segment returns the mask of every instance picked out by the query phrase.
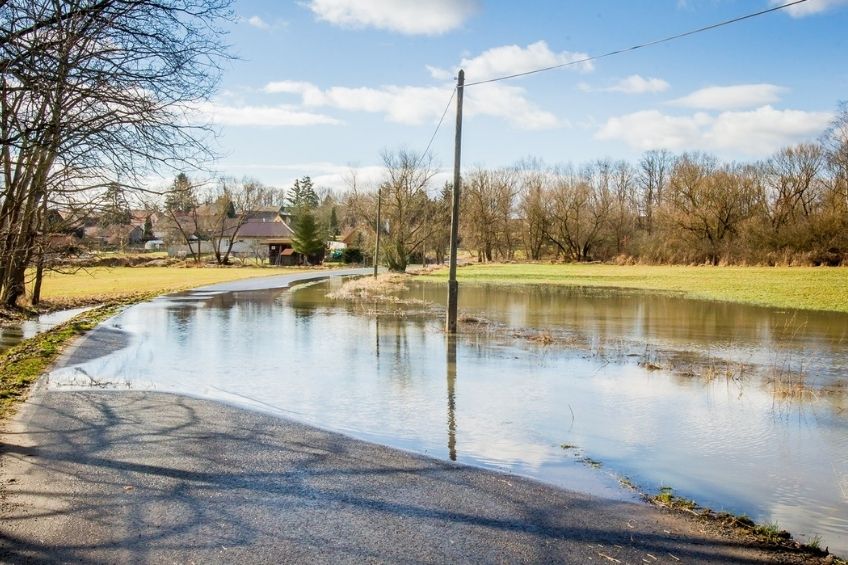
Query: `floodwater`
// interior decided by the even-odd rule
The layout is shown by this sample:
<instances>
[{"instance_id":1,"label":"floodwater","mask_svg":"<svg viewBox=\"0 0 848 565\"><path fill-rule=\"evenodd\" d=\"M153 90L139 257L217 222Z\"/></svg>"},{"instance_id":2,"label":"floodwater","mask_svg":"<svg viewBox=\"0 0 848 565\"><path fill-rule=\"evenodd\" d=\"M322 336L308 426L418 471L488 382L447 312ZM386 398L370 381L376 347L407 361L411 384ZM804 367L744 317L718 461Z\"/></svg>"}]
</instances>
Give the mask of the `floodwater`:
<instances>
[{"instance_id":1,"label":"floodwater","mask_svg":"<svg viewBox=\"0 0 848 565\"><path fill-rule=\"evenodd\" d=\"M443 285L413 284L405 296L437 305L350 305L325 298L341 282L335 279L286 291L190 292L135 306L108 323L129 333L129 346L119 352L50 374L50 386L56 388L92 385L169 391L216 399L285 416L361 438L446 459L522 474L550 483L611 498L636 499L637 495L617 483L624 476L646 493L670 485L675 493L716 509L746 514L760 522L776 522L804 541L817 536L836 553L848 553L848 315L794 312L689 300L653 294L549 288L462 286L459 306L468 319L485 317L488 323L471 322L455 340L442 333ZM782 394L780 384L804 385L798 394ZM546 340L529 339L543 331Z\"/></svg>"},{"instance_id":2,"label":"floodwater","mask_svg":"<svg viewBox=\"0 0 848 565\"><path fill-rule=\"evenodd\" d=\"M12 323L4 326L0 326L0 353L1 353L23 341L69 320L79 314L91 308L89 307L77 308L53 312L41 315L35 319Z\"/></svg>"}]
</instances>

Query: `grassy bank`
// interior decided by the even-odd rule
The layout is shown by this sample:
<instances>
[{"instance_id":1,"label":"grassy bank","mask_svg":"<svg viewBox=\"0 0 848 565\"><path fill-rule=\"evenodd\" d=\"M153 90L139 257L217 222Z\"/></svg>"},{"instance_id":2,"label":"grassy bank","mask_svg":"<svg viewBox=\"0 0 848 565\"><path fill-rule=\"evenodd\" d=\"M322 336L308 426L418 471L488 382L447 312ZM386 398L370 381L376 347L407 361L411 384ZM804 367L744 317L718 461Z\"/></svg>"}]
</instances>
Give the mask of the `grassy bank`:
<instances>
[{"instance_id":1,"label":"grassy bank","mask_svg":"<svg viewBox=\"0 0 848 565\"><path fill-rule=\"evenodd\" d=\"M538 284L633 289L675 293L690 298L735 302L783 308L848 312L848 268L784 267L630 266L595 264L475 264L462 267L457 271L458 281L505 284ZM422 280L443 280L447 278L447 269L442 269L421 276Z\"/></svg>"},{"instance_id":2,"label":"grassy bank","mask_svg":"<svg viewBox=\"0 0 848 565\"><path fill-rule=\"evenodd\" d=\"M42 299L52 308L132 298L141 295L155 295L179 291L206 285L255 277L287 274L304 270L293 268L271 268L253 267L231 268L190 268L174 266L170 267L93 267L80 270L72 274L54 273L47 273L43 282Z\"/></svg>"}]
</instances>

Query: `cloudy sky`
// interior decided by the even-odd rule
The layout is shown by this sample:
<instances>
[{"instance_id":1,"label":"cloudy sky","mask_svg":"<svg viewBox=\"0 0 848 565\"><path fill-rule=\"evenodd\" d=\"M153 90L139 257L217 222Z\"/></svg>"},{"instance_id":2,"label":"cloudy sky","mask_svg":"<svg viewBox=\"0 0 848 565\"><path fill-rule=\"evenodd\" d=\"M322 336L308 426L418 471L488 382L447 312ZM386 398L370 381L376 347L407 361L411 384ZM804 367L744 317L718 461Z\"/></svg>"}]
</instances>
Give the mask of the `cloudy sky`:
<instances>
[{"instance_id":1,"label":"cloudy sky","mask_svg":"<svg viewBox=\"0 0 848 565\"><path fill-rule=\"evenodd\" d=\"M781 4L784 0L598 0L591 2L568 0L514 2L501 0L235 0L238 22L230 26L229 41L238 59L228 64L219 95L199 110L219 127L220 173L254 178L282 188L307 173L324 185L341 188L346 171L355 166L365 180L376 177L383 150L424 150L451 96L457 68L465 69L467 83L564 63L661 38ZM762 158L785 144L816 138L827 125L840 99L848 99L848 0L809 0L791 8L658 46L517 79L467 87L462 165L496 167L534 156L549 164L576 163L604 157L632 159L651 148L709 151L729 160ZM452 167L454 110L452 105L432 147L438 166Z\"/></svg>"}]
</instances>

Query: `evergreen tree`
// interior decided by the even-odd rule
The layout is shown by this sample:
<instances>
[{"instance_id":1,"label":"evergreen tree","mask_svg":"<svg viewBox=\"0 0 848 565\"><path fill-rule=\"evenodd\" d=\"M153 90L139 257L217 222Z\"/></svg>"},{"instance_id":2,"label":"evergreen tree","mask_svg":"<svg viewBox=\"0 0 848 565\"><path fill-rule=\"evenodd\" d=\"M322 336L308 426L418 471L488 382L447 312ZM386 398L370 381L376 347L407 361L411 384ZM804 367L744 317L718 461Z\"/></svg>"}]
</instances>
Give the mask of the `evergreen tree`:
<instances>
[{"instance_id":1,"label":"evergreen tree","mask_svg":"<svg viewBox=\"0 0 848 565\"><path fill-rule=\"evenodd\" d=\"M144 223L142 239L144 241L149 241L155 239L153 232L153 227L151 217L147 216Z\"/></svg>"},{"instance_id":2,"label":"evergreen tree","mask_svg":"<svg viewBox=\"0 0 848 565\"><path fill-rule=\"evenodd\" d=\"M317 254L323 249L324 245L323 239L314 216L310 210L303 209L297 216L293 230L294 234L292 244L295 251L307 257Z\"/></svg>"},{"instance_id":3,"label":"evergreen tree","mask_svg":"<svg viewBox=\"0 0 848 565\"><path fill-rule=\"evenodd\" d=\"M111 183L107 189L103 197L104 203L104 208L100 218L100 223L102 226L115 225L126 225L130 223L131 219L131 215L128 202L123 187L117 183Z\"/></svg>"},{"instance_id":4,"label":"evergreen tree","mask_svg":"<svg viewBox=\"0 0 848 565\"><path fill-rule=\"evenodd\" d=\"M318 207L319 203L319 199L313 185L311 178L305 175L303 178L295 181L286 200L286 203L291 211L294 212L301 208L305 208L312 210Z\"/></svg>"},{"instance_id":5,"label":"evergreen tree","mask_svg":"<svg viewBox=\"0 0 848 565\"><path fill-rule=\"evenodd\" d=\"M165 210L172 212L188 212L194 208L194 200L193 187L188 177L183 173L179 173L175 179L171 190L166 194L165 203Z\"/></svg>"},{"instance_id":6,"label":"evergreen tree","mask_svg":"<svg viewBox=\"0 0 848 565\"><path fill-rule=\"evenodd\" d=\"M337 215L335 205L331 209L329 221L329 232L330 236L335 237L340 234Z\"/></svg>"}]
</instances>

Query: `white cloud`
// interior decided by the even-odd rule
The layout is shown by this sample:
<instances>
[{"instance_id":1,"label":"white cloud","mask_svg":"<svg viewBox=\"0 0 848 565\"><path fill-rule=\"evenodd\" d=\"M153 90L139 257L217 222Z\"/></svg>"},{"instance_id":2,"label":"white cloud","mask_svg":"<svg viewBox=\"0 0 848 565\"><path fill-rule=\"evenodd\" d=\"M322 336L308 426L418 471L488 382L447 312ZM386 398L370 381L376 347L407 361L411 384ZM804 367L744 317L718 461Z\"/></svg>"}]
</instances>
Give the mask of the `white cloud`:
<instances>
[{"instance_id":1,"label":"white cloud","mask_svg":"<svg viewBox=\"0 0 848 565\"><path fill-rule=\"evenodd\" d=\"M207 102L196 105L195 110L206 119L216 124L238 126L301 126L324 125L338 125L344 123L337 119L326 115L304 111L289 105L265 106L239 105L228 105L212 102Z\"/></svg>"},{"instance_id":2,"label":"white cloud","mask_svg":"<svg viewBox=\"0 0 848 565\"><path fill-rule=\"evenodd\" d=\"M726 110L752 108L776 102L780 99L780 94L787 89L776 85L765 83L745 84L729 86L712 86L695 91L684 97L673 100L668 104L684 107L708 110Z\"/></svg>"},{"instance_id":3,"label":"white cloud","mask_svg":"<svg viewBox=\"0 0 848 565\"><path fill-rule=\"evenodd\" d=\"M306 90L303 95L304 105L317 107L326 106L348 111L358 111L384 114L388 121L410 125L418 125L438 120L442 113L450 95L450 90L442 87L425 87L388 85L379 88L361 87L332 87L323 91Z\"/></svg>"},{"instance_id":4,"label":"white cloud","mask_svg":"<svg viewBox=\"0 0 848 565\"><path fill-rule=\"evenodd\" d=\"M249 25L258 29L265 30L269 30L271 27L271 25L263 20L260 16L255 15L250 17L245 20Z\"/></svg>"},{"instance_id":5,"label":"white cloud","mask_svg":"<svg viewBox=\"0 0 848 565\"><path fill-rule=\"evenodd\" d=\"M284 93L299 94L305 107L329 107L342 110L384 114L388 121L410 125L418 125L435 122L442 116L451 93L451 87L439 86L428 87L388 85L377 88L367 87L345 87L337 86L322 90L309 82L289 81L267 83L263 89L267 93ZM521 129L548 129L563 125L556 116L538 108L526 98L524 88L501 84L485 84L466 91L465 115L470 116L487 116L501 118Z\"/></svg>"},{"instance_id":6,"label":"white cloud","mask_svg":"<svg viewBox=\"0 0 848 565\"><path fill-rule=\"evenodd\" d=\"M619 140L636 149L643 150L666 148L674 151L695 150L713 151L725 155L745 155L751 157L760 157L770 154L783 146L817 136L826 128L832 118L830 112L809 112L798 110L780 110L767 105L749 111L728 111L713 115L703 112L685 116L670 116L655 110L642 111L610 118L598 131L594 137L603 140Z\"/></svg>"},{"instance_id":7,"label":"white cloud","mask_svg":"<svg viewBox=\"0 0 848 565\"><path fill-rule=\"evenodd\" d=\"M529 45L525 48L515 45L502 46L489 49L475 57L462 59L457 69L462 68L465 72L466 82L475 82L503 76L511 75L538 69L580 61L588 57L587 53L563 51L558 53L552 51L544 40ZM455 75L455 71L451 71L435 67L427 67L434 78L442 80ZM585 72L591 71L594 67L591 62L584 62L574 64L573 69Z\"/></svg>"},{"instance_id":8,"label":"white cloud","mask_svg":"<svg viewBox=\"0 0 848 565\"><path fill-rule=\"evenodd\" d=\"M817 136L827 128L834 116L829 112L810 112L798 110L779 110L767 105L748 112L725 112L719 115L709 131L705 133L705 138L712 147L719 151L725 150L747 152L762 155L770 153L784 145Z\"/></svg>"},{"instance_id":9,"label":"white cloud","mask_svg":"<svg viewBox=\"0 0 848 565\"><path fill-rule=\"evenodd\" d=\"M503 118L519 129L534 130L550 129L569 125L560 120L553 114L537 107L526 98L524 89L519 87L495 83L490 83L476 86L466 92L466 102L464 106L464 114L470 117L481 115Z\"/></svg>"},{"instance_id":10,"label":"white cloud","mask_svg":"<svg viewBox=\"0 0 848 565\"><path fill-rule=\"evenodd\" d=\"M429 65L425 65L426 68L433 78L437 80L454 80L457 74L449 70L443 69Z\"/></svg>"},{"instance_id":11,"label":"white cloud","mask_svg":"<svg viewBox=\"0 0 848 565\"><path fill-rule=\"evenodd\" d=\"M665 91L670 87L669 83L662 79L650 77L646 78L642 77L638 74L634 74L622 79L611 86L598 88L592 87L586 83L580 83L577 87L586 92L618 92L628 94L657 93Z\"/></svg>"},{"instance_id":12,"label":"white cloud","mask_svg":"<svg viewBox=\"0 0 848 565\"><path fill-rule=\"evenodd\" d=\"M792 17L799 18L820 13L842 6L848 5L848 0L808 0L805 2L788 7L786 10ZM786 0L769 0L773 6L778 6L787 3Z\"/></svg>"},{"instance_id":13,"label":"white cloud","mask_svg":"<svg viewBox=\"0 0 848 565\"><path fill-rule=\"evenodd\" d=\"M476 0L431 0L423 1L407 0L403 1L391 0L311 0L305 5L321 20L341 27L362 28L369 27L388 30L411 35L437 35L453 30L461 26L476 10L477 4Z\"/></svg>"},{"instance_id":14,"label":"white cloud","mask_svg":"<svg viewBox=\"0 0 848 565\"><path fill-rule=\"evenodd\" d=\"M647 110L610 118L606 122L597 133L595 137L602 140L621 140L632 147L643 150L658 148L667 148L673 150L685 149L693 143L699 137L701 128L709 124L711 119L707 114L699 113L692 116L671 116L665 115L656 110Z\"/></svg>"}]
</instances>

